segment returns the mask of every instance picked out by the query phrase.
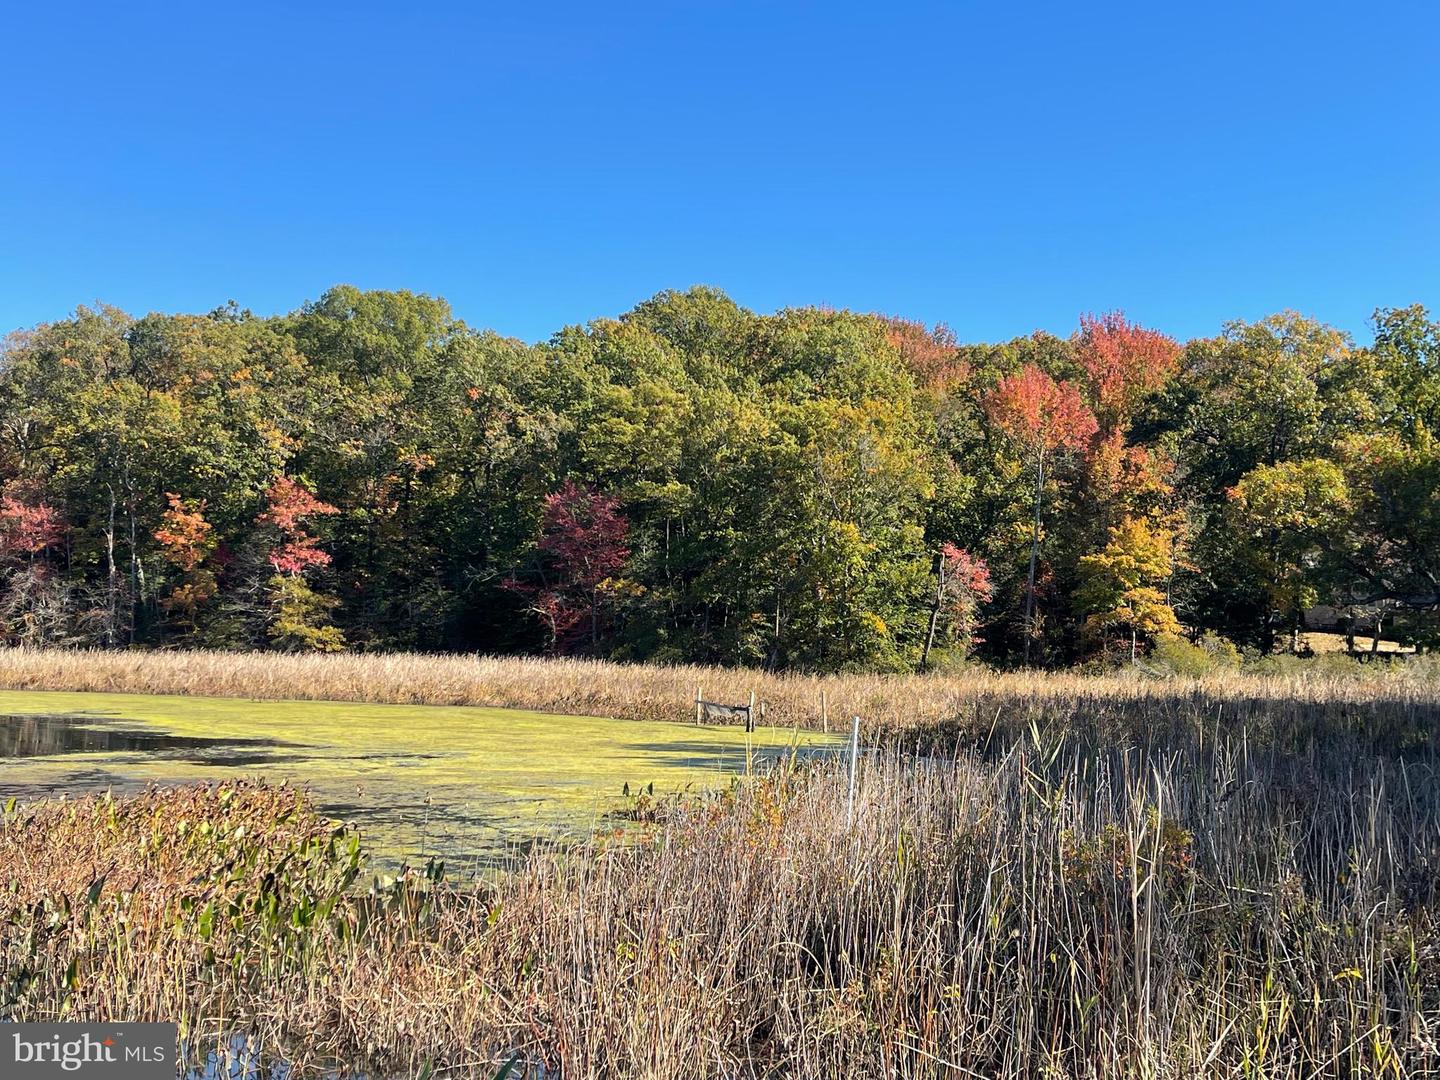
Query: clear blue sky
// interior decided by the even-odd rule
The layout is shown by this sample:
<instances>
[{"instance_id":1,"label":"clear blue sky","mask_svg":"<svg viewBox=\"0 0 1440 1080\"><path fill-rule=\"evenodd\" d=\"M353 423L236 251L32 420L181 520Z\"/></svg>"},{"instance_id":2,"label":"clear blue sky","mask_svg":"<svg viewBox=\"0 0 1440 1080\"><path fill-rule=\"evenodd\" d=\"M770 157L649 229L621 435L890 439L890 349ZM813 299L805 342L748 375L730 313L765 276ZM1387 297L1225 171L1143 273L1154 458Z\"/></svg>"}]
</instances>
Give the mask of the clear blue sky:
<instances>
[{"instance_id":1,"label":"clear blue sky","mask_svg":"<svg viewBox=\"0 0 1440 1080\"><path fill-rule=\"evenodd\" d=\"M1440 304L1440 8L1431 3L717 3L246 3L233 4L17 3L6 6L0 83L0 331L55 318L97 298L132 311L204 311L231 298L263 314L292 309L337 282L440 293L469 323L534 340L567 323L622 311L662 288L714 283L757 311L813 302L949 322L964 340L997 340L1040 327L1066 333L1080 311L1116 308L1183 337L1216 332L1222 320L1295 307L1361 334L1375 305Z\"/></svg>"}]
</instances>

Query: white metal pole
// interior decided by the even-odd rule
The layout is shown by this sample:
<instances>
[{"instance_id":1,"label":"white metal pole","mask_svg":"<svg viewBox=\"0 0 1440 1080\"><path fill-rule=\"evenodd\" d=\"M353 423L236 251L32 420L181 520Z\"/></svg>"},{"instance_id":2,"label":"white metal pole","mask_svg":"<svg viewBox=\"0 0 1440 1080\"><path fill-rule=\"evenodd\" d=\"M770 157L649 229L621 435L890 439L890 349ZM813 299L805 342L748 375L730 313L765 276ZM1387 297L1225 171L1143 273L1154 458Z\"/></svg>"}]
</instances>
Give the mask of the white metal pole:
<instances>
[{"instance_id":1,"label":"white metal pole","mask_svg":"<svg viewBox=\"0 0 1440 1080\"><path fill-rule=\"evenodd\" d=\"M847 808L847 830L853 826L855 793L856 789L858 754L858 744L860 720L858 715L853 717L850 756L849 785L849 792Z\"/></svg>"}]
</instances>

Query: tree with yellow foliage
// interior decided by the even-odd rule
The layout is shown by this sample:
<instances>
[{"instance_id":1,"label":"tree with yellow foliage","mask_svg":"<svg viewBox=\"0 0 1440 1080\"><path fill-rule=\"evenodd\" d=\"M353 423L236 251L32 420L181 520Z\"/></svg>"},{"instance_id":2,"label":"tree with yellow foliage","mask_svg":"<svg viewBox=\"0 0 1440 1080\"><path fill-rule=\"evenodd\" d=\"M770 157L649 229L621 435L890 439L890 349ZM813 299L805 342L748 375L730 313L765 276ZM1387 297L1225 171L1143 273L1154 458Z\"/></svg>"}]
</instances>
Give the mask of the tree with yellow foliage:
<instances>
[{"instance_id":1,"label":"tree with yellow foliage","mask_svg":"<svg viewBox=\"0 0 1440 1080\"><path fill-rule=\"evenodd\" d=\"M1176 548L1171 533L1162 526L1142 518L1127 517L1109 530L1106 546L1099 552L1080 558L1081 581L1076 600L1088 616L1085 629L1105 641L1118 628L1129 630L1131 662L1135 662L1140 634L1152 636L1180 631L1179 621L1160 586L1171 576Z\"/></svg>"}]
</instances>

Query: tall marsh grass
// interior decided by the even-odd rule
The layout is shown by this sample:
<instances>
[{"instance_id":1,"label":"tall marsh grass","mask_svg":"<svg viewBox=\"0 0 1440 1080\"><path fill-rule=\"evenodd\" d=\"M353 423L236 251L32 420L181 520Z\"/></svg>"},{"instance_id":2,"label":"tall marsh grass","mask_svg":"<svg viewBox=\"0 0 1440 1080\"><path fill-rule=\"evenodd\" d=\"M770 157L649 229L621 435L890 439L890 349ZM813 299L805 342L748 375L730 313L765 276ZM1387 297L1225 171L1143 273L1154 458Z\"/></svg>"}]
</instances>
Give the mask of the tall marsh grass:
<instances>
[{"instance_id":1,"label":"tall marsh grass","mask_svg":"<svg viewBox=\"0 0 1440 1080\"><path fill-rule=\"evenodd\" d=\"M766 723L819 728L828 720L832 729L846 730L851 716L859 715L871 733L946 724L967 716L988 727L997 711L1003 719L1017 710L1078 715L1115 709L1188 708L1199 694L1211 709L1233 716L1263 702L1267 713L1280 706L1302 715L1315 704L1333 710L1371 709L1377 702L1405 713L1433 702L1440 682L1415 669L1367 674L1361 665L1310 667L1279 675L1222 674L1200 679L1149 679L1134 675L1091 676L1062 673L994 673L979 669L954 674L817 676L691 666L626 665L594 660L407 654L293 654L198 651L55 651L0 648L0 688L226 696L272 700L320 700L511 707L566 714L683 721L693 718L696 689L711 701L745 703L753 691L765 707Z\"/></svg>"},{"instance_id":2,"label":"tall marsh grass","mask_svg":"<svg viewBox=\"0 0 1440 1080\"><path fill-rule=\"evenodd\" d=\"M39 653L0 651L0 687L514 706L554 712L687 720L697 684L709 699L743 701L754 688L773 723L819 726L821 692L833 723L861 714L875 749L861 758L852 823L844 763L785 768L719 793L632 804L629 829L571 847L531 850L493 880L453 881L437 866L377 880L354 831L319 818L301 793L256 782L8 806L0 828L0 1019L180 1019L196 1054L246 1032L268 1053L316 1070L336 1061L386 1075L490 1076L517 1051L535 1076L683 1078L879 1076L909 1078L1413 1077L1440 1073L1440 704L1423 677L1248 677L1161 681L1064 675L776 676L734 671L470 657L318 657L200 653Z\"/></svg>"},{"instance_id":3,"label":"tall marsh grass","mask_svg":"<svg viewBox=\"0 0 1440 1080\"><path fill-rule=\"evenodd\" d=\"M1324 739L1274 741L1209 728L1176 711L1162 740L1109 743L1077 712L1069 725L1020 722L984 739L931 740L920 756L894 745L861 758L853 824L847 824L844 764L785 769L722 793L633 806L638 832L529 856L490 883L447 883L436 868L369 884L352 833L318 820L297 793L253 784L58 801L8 810L0 829L0 1018L182 1019L197 1047L238 1030L299 1063L358 1062L385 1075L490 1075L512 1053L563 1077L950 1077L1019 1078L1421 1076L1440 1069L1440 786L1432 744L1389 750L1338 727Z\"/></svg>"}]
</instances>

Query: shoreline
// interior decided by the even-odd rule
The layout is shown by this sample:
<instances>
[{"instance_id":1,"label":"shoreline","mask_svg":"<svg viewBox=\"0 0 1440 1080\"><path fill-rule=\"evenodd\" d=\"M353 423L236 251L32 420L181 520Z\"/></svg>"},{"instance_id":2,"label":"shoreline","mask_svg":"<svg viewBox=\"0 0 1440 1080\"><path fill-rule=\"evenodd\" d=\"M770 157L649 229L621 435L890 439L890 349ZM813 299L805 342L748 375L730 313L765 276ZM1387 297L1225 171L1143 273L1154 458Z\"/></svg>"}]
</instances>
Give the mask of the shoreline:
<instances>
[{"instance_id":1,"label":"shoreline","mask_svg":"<svg viewBox=\"0 0 1440 1080\"><path fill-rule=\"evenodd\" d=\"M902 732L958 722L982 706L1013 704L1018 708L1075 699L1101 704L1183 700L1198 695L1223 703L1277 698L1296 704L1344 701L1359 706L1378 700L1430 703L1440 697L1440 684L1408 671L1326 671L1319 668L1292 675L1234 673L1152 680L1131 673L1093 674L963 670L957 673L813 675L692 666L628 665L596 660L430 654L295 654L262 652L50 650L0 649L0 689L224 697L270 702L338 702L502 708L569 716L691 722L697 689L709 700L744 703L752 692L765 706L765 724L773 727L841 730L858 714L867 733Z\"/></svg>"}]
</instances>

